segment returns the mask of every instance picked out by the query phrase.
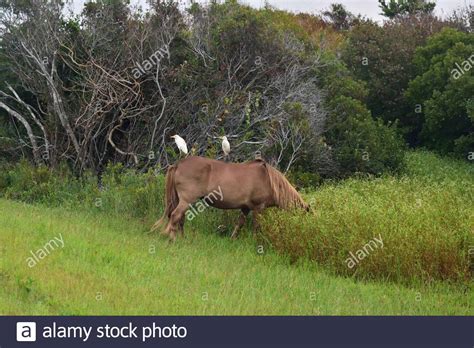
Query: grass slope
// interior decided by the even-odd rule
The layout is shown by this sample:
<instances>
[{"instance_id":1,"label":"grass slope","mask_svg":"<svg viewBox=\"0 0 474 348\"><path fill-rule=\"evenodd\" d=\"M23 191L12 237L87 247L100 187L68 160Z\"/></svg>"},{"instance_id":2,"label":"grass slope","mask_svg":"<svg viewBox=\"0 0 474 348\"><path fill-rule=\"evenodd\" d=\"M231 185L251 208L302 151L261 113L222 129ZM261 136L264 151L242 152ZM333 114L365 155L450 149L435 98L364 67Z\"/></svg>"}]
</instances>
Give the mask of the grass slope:
<instances>
[{"instance_id":1,"label":"grass slope","mask_svg":"<svg viewBox=\"0 0 474 348\"><path fill-rule=\"evenodd\" d=\"M194 224L187 229L187 237L171 245L158 236L146 234L147 226L134 219L119 218L100 213L34 206L0 199L0 314L29 315L117 315L121 314L166 315L268 315L272 314L319 315L471 315L472 292L438 283L418 288L410 288L392 283L379 282L367 283L328 274L313 263L301 261L293 265L285 258L270 251L259 254L255 241L244 232L241 240L232 241L211 231L197 230ZM65 248L58 248L32 268L27 265L30 250L36 250L61 233Z\"/></svg>"}]
</instances>

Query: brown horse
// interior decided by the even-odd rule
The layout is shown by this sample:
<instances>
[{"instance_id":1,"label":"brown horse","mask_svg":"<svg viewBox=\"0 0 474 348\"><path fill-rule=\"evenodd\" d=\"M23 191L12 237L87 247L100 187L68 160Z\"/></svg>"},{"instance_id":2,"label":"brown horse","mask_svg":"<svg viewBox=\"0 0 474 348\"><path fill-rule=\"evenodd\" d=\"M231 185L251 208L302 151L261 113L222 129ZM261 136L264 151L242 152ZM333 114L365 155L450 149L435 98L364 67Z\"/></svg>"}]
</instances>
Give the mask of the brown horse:
<instances>
[{"instance_id":1,"label":"brown horse","mask_svg":"<svg viewBox=\"0 0 474 348\"><path fill-rule=\"evenodd\" d=\"M241 213L238 222L233 231L232 238L236 238L239 230L244 223L249 212L253 210L254 228L256 227L256 218L259 212L266 208L275 206L283 209L294 208L310 209L296 190L280 172L262 160L257 160L245 163L229 163L196 156L190 156L169 167L166 175L165 200L165 210L162 218L153 225L152 230L156 230L168 219L168 223L164 232L172 240L176 240L176 230L183 232L186 212L193 204L201 198L205 204L221 209L240 209Z\"/></svg>"}]
</instances>

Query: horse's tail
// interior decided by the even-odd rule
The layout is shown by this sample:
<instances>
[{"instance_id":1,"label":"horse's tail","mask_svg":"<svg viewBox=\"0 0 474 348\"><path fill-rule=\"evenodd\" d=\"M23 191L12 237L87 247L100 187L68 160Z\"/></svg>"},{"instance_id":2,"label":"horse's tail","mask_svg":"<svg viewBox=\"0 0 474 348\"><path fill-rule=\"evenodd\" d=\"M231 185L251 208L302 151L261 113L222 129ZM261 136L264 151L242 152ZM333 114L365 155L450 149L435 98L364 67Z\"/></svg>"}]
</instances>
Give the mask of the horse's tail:
<instances>
[{"instance_id":1,"label":"horse's tail","mask_svg":"<svg viewBox=\"0 0 474 348\"><path fill-rule=\"evenodd\" d=\"M159 228L163 225L166 220L170 218L171 214L175 209L179 203L179 199L177 191L175 185L175 177L176 165L170 165L167 171L165 182L165 207L163 215L156 223L152 226L151 231L153 231Z\"/></svg>"}]
</instances>

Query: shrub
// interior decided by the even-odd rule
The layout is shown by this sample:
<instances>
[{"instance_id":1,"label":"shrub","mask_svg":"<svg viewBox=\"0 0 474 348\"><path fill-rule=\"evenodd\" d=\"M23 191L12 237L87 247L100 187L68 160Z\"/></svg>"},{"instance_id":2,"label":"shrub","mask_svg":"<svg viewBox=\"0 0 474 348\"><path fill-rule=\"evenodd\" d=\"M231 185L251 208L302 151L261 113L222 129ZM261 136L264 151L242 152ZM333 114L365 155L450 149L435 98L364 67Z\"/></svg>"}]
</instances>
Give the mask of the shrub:
<instances>
[{"instance_id":1,"label":"shrub","mask_svg":"<svg viewBox=\"0 0 474 348\"><path fill-rule=\"evenodd\" d=\"M326 142L333 150L334 156L339 167L339 176L343 177L358 172L363 172L378 175L387 172L395 172L402 167L405 147L400 137L397 133L396 124L386 125L380 120L374 120L364 103L367 92L364 84L350 77L347 68L341 63L336 61L325 73L323 81L328 92L326 106L328 110L326 138Z\"/></svg>"},{"instance_id":2,"label":"shrub","mask_svg":"<svg viewBox=\"0 0 474 348\"><path fill-rule=\"evenodd\" d=\"M0 194L6 198L19 200L31 203L35 202L44 203L51 205L58 205L69 201L71 197L75 197L80 200L84 193L82 190L82 183L70 174L69 170L66 166L62 166L55 170L44 166L33 167L27 160L22 160L16 164L4 167L0 175ZM87 176L82 180L87 180Z\"/></svg>"},{"instance_id":3,"label":"shrub","mask_svg":"<svg viewBox=\"0 0 474 348\"><path fill-rule=\"evenodd\" d=\"M107 167L103 175L103 189L98 189L97 180L91 173L85 173L82 179L77 179L72 175L67 167L61 167L55 170L43 166L37 167L33 166L26 161L22 161L8 169L1 172L0 177L0 196L10 199L19 200L30 203L41 203L50 206L61 206L99 211L118 215L143 218L143 217L156 218L161 214L163 202L164 175L156 175L152 169L145 173L138 173L133 170L123 168L120 164Z\"/></svg>"},{"instance_id":4,"label":"shrub","mask_svg":"<svg viewBox=\"0 0 474 348\"><path fill-rule=\"evenodd\" d=\"M417 16L413 15L396 18L385 22L382 27L372 22L363 22L356 26L348 35L348 39L342 55L344 61L356 78L366 82L368 90L367 105L373 116L382 118L385 123L399 121L398 125L405 134L407 141L414 145L418 143L417 133L418 125L411 116L407 118L407 114L415 109L415 105L409 103L405 98L404 93L410 80L416 76L416 68L412 61L417 47L424 44L429 36L439 31L443 26L450 25L430 15Z\"/></svg>"},{"instance_id":5,"label":"shrub","mask_svg":"<svg viewBox=\"0 0 474 348\"><path fill-rule=\"evenodd\" d=\"M292 184L298 189L305 188L315 188L319 186L322 182L321 176L317 173L312 173L301 171L295 170L287 173L287 177Z\"/></svg>"},{"instance_id":6,"label":"shrub","mask_svg":"<svg viewBox=\"0 0 474 348\"><path fill-rule=\"evenodd\" d=\"M145 173L139 174L132 170L124 170L116 166L107 168L103 176L103 181L104 189L97 194L96 201L100 210L114 214L123 215L140 218L148 217L157 219L163 210L164 182L164 175L155 175L152 169Z\"/></svg>"},{"instance_id":7,"label":"shrub","mask_svg":"<svg viewBox=\"0 0 474 348\"><path fill-rule=\"evenodd\" d=\"M368 111L362 103L349 97L342 96L333 100L334 108L331 114L332 125L330 127L330 134L328 137L335 149L336 157L343 173L363 172L372 174L379 175L385 172L395 172L402 166L404 154L404 148L400 138L397 133L396 126L385 126L380 119L376 120L372 119Z\"/></svg>"},{"instance_id":8,"label":"shrub","mask_svg":"<svg viewBox=\"0 0 474 348\"><path fill-rule=\"evenodd\" d=\"M414 60L418 70L418 76L410 82L406 95L412 103L423 105L422 113L410 115L422 121L421 136L424 145L443 154L453 153L460 157L468 158L468 151L474 150L474 139L472 135L474 131L474 114L472 106L474 102L474 71L471 67L474 62L474 39L471 34L461 32L450 28L446 28L436 35L430 38L425 46L418 48Z\"/></svg>"}]
</instances>

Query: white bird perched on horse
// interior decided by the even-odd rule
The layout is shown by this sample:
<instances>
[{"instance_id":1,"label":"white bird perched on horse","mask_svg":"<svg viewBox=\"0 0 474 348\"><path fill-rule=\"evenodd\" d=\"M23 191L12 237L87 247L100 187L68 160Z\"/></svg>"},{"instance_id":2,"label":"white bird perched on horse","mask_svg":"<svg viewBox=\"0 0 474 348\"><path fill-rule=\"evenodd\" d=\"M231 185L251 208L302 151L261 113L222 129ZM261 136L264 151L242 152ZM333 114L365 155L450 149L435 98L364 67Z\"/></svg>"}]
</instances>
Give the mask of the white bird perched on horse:
<instances>
[{"instance_id":1,"label":"white bird perched on horse","mask_svg":"<svg viewBox=\"0 0 474 348\"><path fill-rule=\"evenodd\" d=\"M223 137L219 137L222 139L222 149L224 153L225 157L227 157L229 155L230 151L230 144L226 136L221 136Z\"/></svg>"},{"instance_id":2,"label":"white bird perched on horse","mask_svg":"<svg viewBox=\"0 0 474 348\"><path fill-rule=\"evenodd\" d=\"M178 135L174 135L170 137L173 138L179 150L180 154L182 153L185 155L189 154L188 153L187 145L184 139Z\"/></svg>"}]
</instances>

